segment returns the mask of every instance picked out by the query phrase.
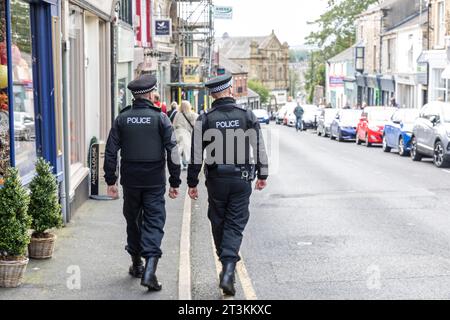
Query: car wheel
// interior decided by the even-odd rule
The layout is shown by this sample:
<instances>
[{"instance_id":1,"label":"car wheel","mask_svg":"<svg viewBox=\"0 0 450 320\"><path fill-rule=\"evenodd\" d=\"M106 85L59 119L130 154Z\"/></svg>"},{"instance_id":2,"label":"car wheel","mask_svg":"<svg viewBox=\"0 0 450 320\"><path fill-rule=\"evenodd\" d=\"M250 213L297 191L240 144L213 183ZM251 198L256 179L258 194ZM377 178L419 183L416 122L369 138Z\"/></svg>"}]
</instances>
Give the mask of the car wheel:
<instances>
[{"instance_id":1,"label":"car wheel","mask_svg":"<svg viewBox=\"0 0 450 320\"><path fill-rule=\"evenodd\" d=\"M358 131L356 134L356 143L357 145L361 145L362 143L362 142L359 138Z\"/></svg>"},{"instance_id":2,"label":"car wheel","mask_svg":"<svg viewBox=\"0 0 450 320\"><path fill-rule=\"evenodd\" d=\"M335 140L335 138L332 132L331 131L329 136L330 140Z\"/></svg>"},{"instance_id":3,"label":"car wheel","mask_svg":"<svg viewBox=\"0 0 450 320\"><path fill-rule=\"evenodd\" d=\"M338 133L338 137L337 139L339 142L343 142L342 133L339 129Z\"/></svg>"},{"instance_id":4,"label":"car wheel","mask_svg":"<svg viewBox=\"0 0 450 320\"><path fill-rule=\"evenodd\" d=\"M422 160L422 156L419 153L417 149L417 141L416 137L412 137L411 144L411 150L410 155L412 160L415 161L420 161Z\"/></svg>"},{"instance_id":5,"label":"car wheel","mask_svg":"<svg viewBox=\"0 0 450 320\"><path fill-rule=\"evenodd\" d=\"M388 146L386 137L387 136L383 135L383 139L382 146L383 151L387 153L391 152L391 147Z\"/></svg>"},{"instance_id":6,"label":"car wheel","mask_svg":"<svg viewBox=\"0 0 450 320\"><path fill-rule=\"evenodd\" d=\"M317 129L317 134L318 136L322 136L322 131L318 130Z\"/></svg>"},{"instance_id":7,"label":"car wheel","mask_svg":"<svg viewBox=\"0 0 450 320\"><path fill-rule=\"evenodd\" d=\"M445 159L445 150L444 146L441 141L437 141L435 145L434 152L433 160L435 165L439 168L444 168L448 167L450 163Z\"/></svg>"},{"instance_id":8,"label":"car wheel","mask_svg":"<svg viewBox=\"0 0 450 320\"><path fill-rule=\"evenodd\" d=\"M366 143L366 147L370 148L371 146L372 148L372 143L369 142L369 138L368 134L366 134L365 143Z\"/></svg>"},{"instance_id":9,"label":"car wheel","mask_svg":"<svg viewBox=\"0 0 450 320\"><path fill-rule=\"evenodd\" d=\"M406 150L406 146L405 146L403 137L400 137L398 147L398 152L400 156L404 157L408 155L408 152Z\"/></svg>"}]
</instances>

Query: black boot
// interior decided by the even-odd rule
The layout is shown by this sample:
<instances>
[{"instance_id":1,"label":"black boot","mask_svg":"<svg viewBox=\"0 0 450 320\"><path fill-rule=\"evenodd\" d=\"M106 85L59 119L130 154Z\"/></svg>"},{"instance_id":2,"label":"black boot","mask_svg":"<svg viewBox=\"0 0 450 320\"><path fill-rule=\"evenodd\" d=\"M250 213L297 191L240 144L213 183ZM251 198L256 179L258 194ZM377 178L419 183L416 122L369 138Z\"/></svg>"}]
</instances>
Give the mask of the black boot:
<instances>
[{"instance_id":1,"label":"black boot","mask_svg":"<svg viewBox=\"0 0 450 320\"><path fill-rule=\"evenodd\" d=\"M132 263L132 264L129 269L129 274L134 277L137 278L141 278L143 274L144 270L144 266L142 260L140 256L137 256L133 255L132 257L131 255Z\"/></svg>"},{"instance_id":2,"label":"black boot","mask_svg":"<svg viewBox=\"0 0 450 320\"><path fill-rule=\"evenodd\" d=\"M236 263L233 262L223 263L223 269L221 275L220 287L223 291L225 295L227 295L234 296L236 292L234 285L235 279L235 273Z\"/></svg>"},{"instance_id":3,"label":"black boot","mask_svg":"<svg viewBox=\"0 0 450 320\"><path fill-rule=\"evenodd\" d=\"M159 258L153 257L147 259L145 268L143 276L142 275L141 285L147 287L149 291L160 291L162 288L161 284L159 283L155 274L156 272L158 262Z\"/></svg>"}]
</instances>

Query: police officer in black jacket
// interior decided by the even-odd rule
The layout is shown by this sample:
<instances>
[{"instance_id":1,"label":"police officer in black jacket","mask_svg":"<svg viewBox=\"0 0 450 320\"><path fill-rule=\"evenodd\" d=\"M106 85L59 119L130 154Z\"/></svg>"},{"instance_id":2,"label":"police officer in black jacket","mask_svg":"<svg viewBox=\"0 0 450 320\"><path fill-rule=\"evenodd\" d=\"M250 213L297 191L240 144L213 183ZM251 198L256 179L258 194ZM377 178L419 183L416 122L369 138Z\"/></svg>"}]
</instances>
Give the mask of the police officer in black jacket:
<instances>
[{"instance_id":1,"label":"police officer in black jacket","mask_svg":"<svg viewBox=\"0 0 450 320\"><path fill-rule=\"evenodd\" d=\"M215 247L223 267L220 277L220 287L226 295L235 295L235 289L234 284L236 263L240 260L239 252L243 236L243 232L249 219L249 201L252 191L252 182L257 176L256 189L263 190L266 186L266 180L268 176L268 169L267 156L258 120L251 110L246 110L237 106L232 94L232 76L227 74L208 81L206 85L215 100L210 111L201 115L198 119L194 130L191 153L192 157L188 170L189 195L193 200L198 198L197 186L199 182L198 177L202 167L203 159L205 163L205 171L209 205L208 214L211 224ZM206 158L202 159L205 149Z\"/></svg>"},{"instance_id":2,"label":"police officer in black jacket","mask_svg":"<svg viewBox=\"0 0 450 320\"><path fill-rule=\"evenodd\" d=\"M124 203L123 211L127 224L127 244L126 249L131 256L132 262L129 272L133 277L142 278L141 285L153 291L162 290L155 274L158 261L162 254L160 247L163 238L166 215L165 206L166 178L166 160L170 175L169 181L170 185L169 194L170 198L175 199L179 193L178 188L181 183L180 176L181 169L175 136L169 118L158 108L153 105L153 92L156 87L156 78L151 75L144 75L129 83L128 88L135 98L132 105L122 110L116 119L110 132L106 147L104 168L106 181L108 185L108 195L118 198L117 177L117 152L121 150L121 183L123 187ZM145 259L146 263L144 268L141 256Z\"/></svg>"}]
</instances>

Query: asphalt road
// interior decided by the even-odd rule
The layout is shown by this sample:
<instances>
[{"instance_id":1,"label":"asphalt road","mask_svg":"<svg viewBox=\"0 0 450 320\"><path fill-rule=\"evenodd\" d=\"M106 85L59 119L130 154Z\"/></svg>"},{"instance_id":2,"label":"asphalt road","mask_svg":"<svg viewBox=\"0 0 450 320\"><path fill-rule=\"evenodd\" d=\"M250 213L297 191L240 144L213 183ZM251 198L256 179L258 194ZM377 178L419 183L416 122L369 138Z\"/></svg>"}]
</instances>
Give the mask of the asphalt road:
<instances>
[{"instance_id":1,"label":"asphalt road","mask_svg":"<svg viewBox=\"0 0 450 320\"><path fill-rule=\"evenodd\" d=\"M430 162L414 163L408 158L402 158L395 154L384 154L380 147L369 148L351 143L341 143L316 136L310 132L296 133L293 128L271 125L270 130L279 132L279 170L271 175L268 188L263 192L254 192L251 205L251 216L241 251L258 299L450 299L450 172L438 169Z\"/></svg>"},{"instance_id":2,"label":"asphalt road","mask_svg":"<svg viewBox=\"0 0 450 320\"><path fill-rule=\"evenodd\" d=\"M383 153L380 147L367 148L350 142L342 143L319 137L311 132L296 133L294 129L282 126L270 125L271 136L278 137L278 148L271 146L276 158L272 158L272 164L278 163L277 170L271 174L268 188L263 192L254 192L251 205L251 216L241 251L251 283L258 299L450 299L450 171L437 169L431 162L413 163L410 159ZM201 197L193 211L192 241L193 299L217 299L216 279L213 273L213 257L206 215L206 199ZM243 290L239 287L237 299L246 299Z\"/></svg>"}]
</instances>

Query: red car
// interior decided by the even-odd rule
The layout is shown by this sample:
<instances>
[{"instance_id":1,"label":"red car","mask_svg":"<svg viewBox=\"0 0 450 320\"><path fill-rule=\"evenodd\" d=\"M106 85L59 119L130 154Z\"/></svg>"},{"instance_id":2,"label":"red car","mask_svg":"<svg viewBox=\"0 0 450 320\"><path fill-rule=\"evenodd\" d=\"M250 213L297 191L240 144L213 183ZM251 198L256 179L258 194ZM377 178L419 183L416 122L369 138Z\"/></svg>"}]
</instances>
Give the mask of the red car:
<instances>
[{"instance_id":1,"label":"red car","mask_svg":"<svg viewBox=\"0 0 450 320\"><path fill-rule=\"evenodd\" d=\"M396 110L398 108L390 107L366 107L362 113L360 121L357 126L356 135L356 143L359 145L365 142L367 147L371 147L373 143L374 144L381 144L383 141L383 133L385 124L387 124Z\"/></svg>"}]
</instances>

